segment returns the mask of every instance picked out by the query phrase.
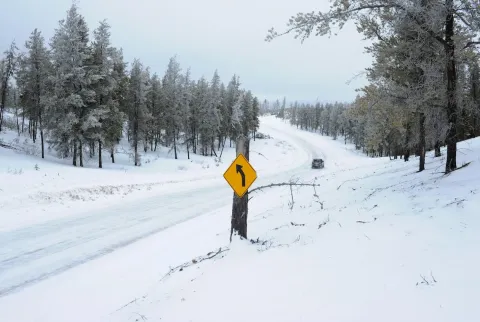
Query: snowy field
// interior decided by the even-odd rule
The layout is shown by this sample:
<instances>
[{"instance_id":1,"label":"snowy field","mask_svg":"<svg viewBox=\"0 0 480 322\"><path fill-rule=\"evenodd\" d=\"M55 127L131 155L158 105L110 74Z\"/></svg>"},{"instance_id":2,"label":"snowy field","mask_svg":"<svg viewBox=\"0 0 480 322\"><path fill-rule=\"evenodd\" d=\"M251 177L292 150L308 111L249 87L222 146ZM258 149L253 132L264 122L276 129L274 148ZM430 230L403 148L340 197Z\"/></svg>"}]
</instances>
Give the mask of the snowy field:
<instances>
[{"instance_id":1,"label":"snowy field","mask_svg":"<svg viewBox=\"0 0 480 322\"><path fill-rule=\"evenodd\" d=\"M480 309L477 303L480 296L480 219L478 215L480 203L480 139L459 143L458 163L469 165L448 175L443 175L444 159L427 155L426 171L417 174L417 158L410 161L367 158L338 140L298 130L272 117L263 117L260 132L271 135L272 139L252 141L251 163L257 170L258 179L252 187L298 178L302 182L317 182L319 187L294 188L292 193L288 187L272 188L250 194L248 235L252 241L229 240L232 191L221 176L234 157L234 149L225 149L221 163L210 157L193 156L189 161L183 152L177 161L165 150L145 156L142 167L134 168L126 155L118 154L118 163L110 166L108 155L103 156L106 169L96 169L94 160L84 169L75 168L50 156L46 161L14 150L0 148L0 316L2 321L27 322L165 321L242 322L352 321L399 322L479 321ZM20 150L32 144L14 140L15 133L1 134L5 144L13 142ZM309 166L313 156L325 158L325 170L311 170Z\"/></svg>"}]
</instances>

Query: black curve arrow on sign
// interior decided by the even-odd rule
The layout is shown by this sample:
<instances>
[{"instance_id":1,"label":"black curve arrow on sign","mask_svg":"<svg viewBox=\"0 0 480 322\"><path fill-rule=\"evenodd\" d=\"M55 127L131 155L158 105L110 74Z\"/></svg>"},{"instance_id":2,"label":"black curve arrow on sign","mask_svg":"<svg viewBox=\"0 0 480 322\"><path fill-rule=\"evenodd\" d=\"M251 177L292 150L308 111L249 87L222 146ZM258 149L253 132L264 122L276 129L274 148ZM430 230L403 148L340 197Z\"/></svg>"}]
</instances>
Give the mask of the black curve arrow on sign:
<instances>
[{"instance_id":1,"label":"black curve arrow on sign","mask_svg":"<svg viewBox=\"0 0 480 322\"><path fill-rule=\"evenodd\" d=\"M236 173L240 173L240 174L242 178L242 187L245 187L245 175L243 171L242 166L238 164L236 164Z\"/></svg>"}]
</instances>

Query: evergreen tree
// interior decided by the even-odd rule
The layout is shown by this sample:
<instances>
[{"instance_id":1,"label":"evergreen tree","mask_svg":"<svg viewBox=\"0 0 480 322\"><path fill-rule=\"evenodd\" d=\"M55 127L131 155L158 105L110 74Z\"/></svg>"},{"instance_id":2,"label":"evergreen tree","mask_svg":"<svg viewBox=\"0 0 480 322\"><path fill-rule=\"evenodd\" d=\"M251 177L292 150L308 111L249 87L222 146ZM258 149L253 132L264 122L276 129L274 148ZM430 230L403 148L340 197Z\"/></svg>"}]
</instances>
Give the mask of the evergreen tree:
<instances>
[{"instance_id":1,"label":"evergreen tree","mask_svg":"<svg viewBox=\"0 0 480 322\"><path fill-rule=\"evenodd\" d=\"M41 157L45 158L43 122L43 117L45 109L45 105L49 95L48 78L51 72L51 66L49 54L45 44L44 38L36 28L31 34L29 40L24 44L28 52L19 59L19 69L16 76L17 85L19 89L20 101L23 107L23 121L26 115L29 120L29 132L34 142L36 142L37 136L37 129L39 129L41 142ZM24 123L22 120L22 133Z\"/></svg>"},{"instance_id":2,"label":"evergreen tree","mask_svg":"<svg viewBox=\"0 0 480 322\"><path fill-rule=\"evenodd\" d=\"M145 143L146 135L148 130L147 126L149 119L151 116L148 111L147 106L147 97L149 89L148 84L148 74L141 62L137 59L135 59L132 65L128 90L128 101L129 135L131 139L130 142L134 151L134 162L135 166L141 166L141 161L138 149L140 144Z\"/></svg>"},{"instance_id":3,"label":"evergreen tree","mask_svg":"<svg viewBox=\"0 0 480 322\"><path fill-rule=\"evenodd\" d=\"M86 65L91 58L91 52L88 43L88 29L84 19L78 12L75 4L68 10L66 20L61 20L51 43L54 74L52 79L54 88L53 96L49 108L49 117L47 127L51 143L62 156L67 157L73 154L73 165L76 166L78 157L80 157L80 166L83 166L83 146L85 130L83 124L89 108L89 104L95 102L95 92L88 86L92 83L91 75L87 73Z\"/></svg>"}]
</instances>

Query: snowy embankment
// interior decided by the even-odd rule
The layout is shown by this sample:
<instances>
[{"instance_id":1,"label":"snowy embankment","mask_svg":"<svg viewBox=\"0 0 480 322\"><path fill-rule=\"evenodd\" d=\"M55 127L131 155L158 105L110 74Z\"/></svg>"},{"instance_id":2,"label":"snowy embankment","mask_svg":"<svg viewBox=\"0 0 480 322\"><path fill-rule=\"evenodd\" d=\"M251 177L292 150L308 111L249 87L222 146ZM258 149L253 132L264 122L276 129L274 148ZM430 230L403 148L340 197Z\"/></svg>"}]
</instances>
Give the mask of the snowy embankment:
<instances>
[{"instance_id":1,"label":"snowy embankment","mask_svg":"<svg viewBox=\"0 0 480 322\"><path fill-rule=\"evenodd\" d=\"M305 149L317 147L317 152L326 158L326 168L322 170L297 169L295 173L300 180L319 183L320 187L293 189L293 197L288 187L267 189L252 195L249 213L249 237L256 242L235 240L231 245L228 241L230 204L212 209L199 216L42 282L0 299L0 311L4 320L15 321L203 321L207 322L320 321L420 321L478 321L480 309L477 303L480 287L478 250L480 246L480 220L478 216L480 171L480 139L459 143L459 164L472 162L467 166L446 176L442 174L444 158L435 158L428 153L426 171L417 174L416 158L406 164L403 160L370 159L329 138L297 130L273 118L267 118L262 121L270 130L280 132ZM220 248L224 251L210 259L201 260L209 252L216 253ZM309 153L293 150L295 154L305 156ZM186 268L170 270L184 263Z\"/></svg>"}]
</instances>

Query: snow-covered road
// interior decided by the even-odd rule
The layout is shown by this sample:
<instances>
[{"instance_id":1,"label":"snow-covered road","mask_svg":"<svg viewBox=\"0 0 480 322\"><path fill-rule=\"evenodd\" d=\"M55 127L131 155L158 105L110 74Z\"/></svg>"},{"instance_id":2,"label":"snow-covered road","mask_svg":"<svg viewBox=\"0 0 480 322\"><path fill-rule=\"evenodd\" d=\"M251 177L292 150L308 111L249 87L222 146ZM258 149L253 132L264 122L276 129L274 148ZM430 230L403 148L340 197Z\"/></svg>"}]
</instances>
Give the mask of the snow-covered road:
<instances>
[{"instance_id":1,"label":"snow-covered road","mask_svg":"<svg viewBox=\"0 0 480 322\"><path fill-rule=\"evenodd\" d=\"M74 216L66 216L8 231L0 232L0 297L4 296L81 264L106 254L177 224L209 212L226 206L231 203L232 191L222 178L204 181L201 185L185 182L171 185L169 192L149 195L140 199L127 200L112 206L101 208L95 211L76 212ZM295 158L285 167L277 167L273 163L266 173L267 175L259 177L253 186L266 184L273 181L278 182L288 181L292 176L298 176L310 169L311 158L322 153L313 145L292 131L288 133L276 126L276 121L263 125L263 130L274 137L283 139L296 148Z\"/></svg>"}]
</instances>

